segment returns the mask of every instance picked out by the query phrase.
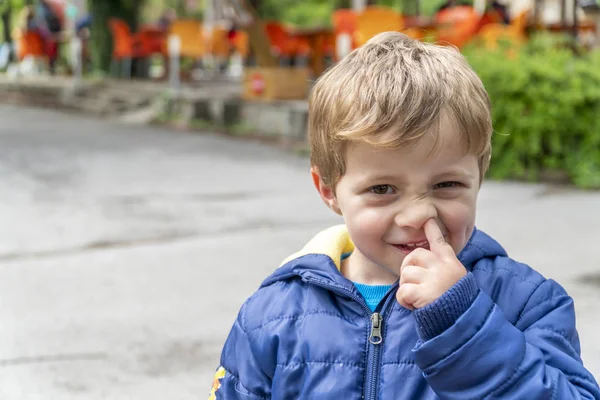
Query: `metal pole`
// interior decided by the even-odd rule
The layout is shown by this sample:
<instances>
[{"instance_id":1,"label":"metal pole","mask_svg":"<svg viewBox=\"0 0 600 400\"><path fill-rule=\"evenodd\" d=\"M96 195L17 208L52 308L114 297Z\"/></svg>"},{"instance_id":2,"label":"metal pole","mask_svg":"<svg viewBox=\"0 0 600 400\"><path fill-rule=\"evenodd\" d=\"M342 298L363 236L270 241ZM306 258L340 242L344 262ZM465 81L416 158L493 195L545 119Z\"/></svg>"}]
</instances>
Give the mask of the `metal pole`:
<instances>
[{"instance_id":1,"label":"metal pole","mask_svg":"<svg viewBox=\"0 0 600 400\"><path fill-rule=\"evenodd\" d=\"M486 0L474 0L473 2L473 6L476 11L479 15L483 15L485 13L486 5Z\"/></svg>"},{"instance_id":2,"label":"metal pole","mask_svg":"<svg viewBox=\"0 0 600 400\"><path fill-rule=\"evenodd\" d=\"M208 50L202 60L204 67L214 67L214 60L212 54L212 50L210 44L212 41L212 33L214 28L216 24L216 12L214 0L205 0L205 8L203 18L203 35L202 39Z\"/></svg>"},{"instance_id":3,"label":"metal pole","mask_svg":"<svg viewBox=\"0 0 600 400\"><path fill-rule=\"evenodd\" d=\"M215 13L213 0L205 0L205 6L203 16L203 22L204 28L205 30L210 27L214 24L215 17Z\"/></svg>"},{"instance_id":4,"label":"metal pole","mask_svg":"<svg viewBox=\"0 0 600 400\"><path fill-rule=\"evenodd\" d=\"M180 88L180 66L179 64L181 48L181 42L179 37L175 35L170 35L168 39L169 67L169 77L170 87L173 94L179 92Z\"/></svg>"},{"instance_id":5,"label":"metal pole","mask_svg":"<svg viewBox=\"0 0 600 400\"><path fill-rule=\"evenodd\" d=\"M541 14L542 0L534 0L534 11L533 20L537 28L538 25L542 26L542 16Z\"/></svg>"},{"instance_id":6,"label":"metal pole","mask_svg":"<svg viewBox=\"0 0 600 400\"><path fill-rule=\"evenodd\" d=\"M352 0L352 9L355 11L359 12L363 11L366 7L367 0Z\"/></svg>"},{"instance_id":7,"label":"metal pole","mask_svg":"<svg viewBox=\"0 0 600 400\"><path fill-rule=\"evenodd\" d=\"M573 20L572 35L574 40L577 40L578 36L578 20L577 11L578 1L576 0L572 0L573 8Z\"/></svg>"},{"instance_id":8,"label":"metal pole","mask_svg":"<svg viewBox=\"0 0 600 400\"><path fill-rule=\"evenodd\" d=\"M73 74L74 82L76 85L80 83L82 79L83 71L82 42L81 38L76 36L72 39L71 46L72 52Z\"/></svg>"}]
</instances>

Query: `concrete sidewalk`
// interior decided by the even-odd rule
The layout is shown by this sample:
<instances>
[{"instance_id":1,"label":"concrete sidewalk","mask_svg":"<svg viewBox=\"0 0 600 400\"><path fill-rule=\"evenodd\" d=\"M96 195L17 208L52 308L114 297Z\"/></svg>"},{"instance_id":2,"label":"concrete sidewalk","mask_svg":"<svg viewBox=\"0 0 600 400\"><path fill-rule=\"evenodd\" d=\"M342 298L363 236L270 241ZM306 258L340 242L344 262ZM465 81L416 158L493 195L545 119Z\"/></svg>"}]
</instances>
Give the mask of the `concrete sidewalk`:
<instances>
[{"instance_id":1,"label":"concrete sidewalk","mask_svg":"<svg viewBox=\"0 0 600 400\"><path fill-rule=\"evenodd\" d=\"M207 396L222 344L242 303L285 256L299 249L315 232L341 221L322 205L310 182L307 160L257 143L206 134L189 134L148 127L119 125L96 119L47 111L0 106L0 175L0 321L0 400L124 399L195 399ZM596 338L600 327L600 247L600 192L583 192L563 187L509 183L486 182L481 193L477 225L500 241L514 258L529 264L564 285L575 299L584 360L589 369L600 378L600 344Z\"/></svg>"}]
</instances>

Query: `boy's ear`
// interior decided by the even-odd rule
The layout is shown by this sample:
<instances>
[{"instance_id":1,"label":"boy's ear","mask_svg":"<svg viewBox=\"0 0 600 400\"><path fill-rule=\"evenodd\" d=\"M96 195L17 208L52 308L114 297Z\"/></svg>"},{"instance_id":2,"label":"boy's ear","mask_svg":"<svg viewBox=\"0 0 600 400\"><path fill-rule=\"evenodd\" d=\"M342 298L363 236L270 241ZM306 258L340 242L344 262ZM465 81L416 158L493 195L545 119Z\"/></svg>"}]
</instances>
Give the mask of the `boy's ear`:
<instances>
[{"instance_id":1,"label":"boy's ear","mask_svg":"<svg viewBox=\"0 0 600 400\"><path fill-rule=\"evenodd\" d=\"M338 202L333 189L323 183L323 182L317 168L313 166L311 169L311 174L313 181L315 187L319 193L321 198L328 207L338 214L342 215L341 209L339 207Z\"/></svg>"}]
</instances>

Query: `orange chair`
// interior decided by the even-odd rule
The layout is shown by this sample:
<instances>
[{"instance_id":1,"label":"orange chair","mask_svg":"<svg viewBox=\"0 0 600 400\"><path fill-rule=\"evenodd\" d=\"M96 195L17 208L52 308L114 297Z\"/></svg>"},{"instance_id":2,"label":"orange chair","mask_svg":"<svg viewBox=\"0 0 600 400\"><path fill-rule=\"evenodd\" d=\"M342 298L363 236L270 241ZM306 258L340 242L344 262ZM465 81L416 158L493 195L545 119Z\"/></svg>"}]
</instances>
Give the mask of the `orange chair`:
<instances>
[{"instance_id":1,"label":"orange chair","mask_svg":"<svg viewBox=\"0 0 600 400\"><path fill-rule=\"evenodd\" d=\"M483 27L487 25L494 24L502 24L503 22L502 17L498 11L491 9L485 12L481 17L478 23L477 30L476 28L477 33L480 32Z\"/></svg>"},{"instance_id":2,"label":"orange chair","mask_svg":"<svg viewBox=\"0 0 600 400\"><path fill-rule=\"evenodd\" d=\"M447 8L437 13L435 16L436 23L439 25L438 30L438 41L442 44L454 45L460 49L473 38L477 31L481 17L473 7L469 6L454 6L456 7Z\"/></svg>"},{"instance_id":3,"label":"orange chair","mask_svg":"<svg viewBox=\"0 0 600 400\"><path fill-rule=\"evenodd\" d=\"M510 25L511 28L517 32L521 34L525 35L528 21L530 16L530 11L531 10L527 9L519 13L513 20Z\"/></svg>"},{"instance_id":4,"label":"orange chair","mask_svg":"<svg viewBox=\"0 0 600 400\"><path fill-rule=\"evenodd\" d=\"M197 59L204 57L207 51L207 46L205 42L205 37L202 24L199 21L191 19L187 19L183 20L176 20L170 25L169 35L178 37L180 41L180 56L189 57Z\"/></svg>"},{"instance_id":5,"label":"orange chair","mask_svg":"<svg viewBox=\"0 0 600 400\"><path fill-rule=\"evenodd\" d=\"M357 15L357 28L354 38L357 46L362 46L370 39L380 33L388 31L401 31L403 28L403 21L402 16L391 8L376 6L366 7L366 9Z\"/></svg>"},{"instance_id":6,"label":"orange chair","mask_svg":"<svg viewBox=\"0 0 600 400\"><path fill-rule=\"evenodd\" d=\"M212 30L208 46L210 54L218 58L225 59L229 57L232 50L232 46L229 40L228 35L228 30L222 27L216 27L212 29Z\"/></svg>"},{"instance_id":7,"label":"orange chair","mask_svg":"<svg viewBox=\"0 0 600 400\"><path fill-rule=\"evenodd\" d=\"M483 27L477 36L482 39L486 48L491 49L496 49L500 40L506 40L513 44L520 45L524 43L526 39L526 28L530 12L530 10L525 10L517 15L513 20L509 26L498 23L489 24Z\"/></svg>"},{"instance_id":8,"label":"orange chair","mask_svg":"<svg viewBox=\"0 0 600 400\"><path fill-rule=\"evenodd\" d=\"M241 55L244 60L249 56L250 50L249 37L247 32L243 31L236 31L234 36L230 41L235 51Z\"/></svg>"},{"instance_id":9,"label":"orange chair","mask_svg":"<svg viewBox=\"0 0 600 400\"><path fill-rule=\"evenodd\" d=\"M329 38L334 42L328 44L329 46L333 45L334 49L334 59L337 61L345 56L349 52L357 47L356 44L355 38L357 27L357 15L355 11L351 9L338 9L333 12L332 17L332 23L334 30L333 38Z\"/></svg>"},{"instance_id":10,"label":"orange chair","mask_svg":"<svg viewBox=\"0 0 600 400\"><path fill-rule=\"evenodd\" d=\"M111 68L113 75L119 75L117 70L120 65L121 67L121 73L127 77L130 77L131 73L131 67L132 59L139 56L137 49L137 43L129 28L128 24L123 20L116 18L110 18L108 22L109 28L111 32L113 40L113 46Z\"/></svg>"},{"instance_id":11,"label":"orange chair","mask_svg":"<svg viewBox=\"0 0 600 400\"><path fill-rule=\"evenodd\" d=\"M437 26L432 19L427 17L417 16L407 16L403 15L402 18L403 22L403 26L402 33L414 39L422 40L426 37L437 36Z\"/></svg>"},{"instance_id":12,"label":"orange chair","mask_svg":"<svg viewBox=\"0 0 600 400\"><path fill-rule=\"evenodd\" d=\"M36 31L27 31L18 35L18 54L17 56L19 61L23 61L25 57L30 56L36 58L44 59L46 56L45 48L45 44L43 39L40 33Z\"/></svg>"}]
</instances>

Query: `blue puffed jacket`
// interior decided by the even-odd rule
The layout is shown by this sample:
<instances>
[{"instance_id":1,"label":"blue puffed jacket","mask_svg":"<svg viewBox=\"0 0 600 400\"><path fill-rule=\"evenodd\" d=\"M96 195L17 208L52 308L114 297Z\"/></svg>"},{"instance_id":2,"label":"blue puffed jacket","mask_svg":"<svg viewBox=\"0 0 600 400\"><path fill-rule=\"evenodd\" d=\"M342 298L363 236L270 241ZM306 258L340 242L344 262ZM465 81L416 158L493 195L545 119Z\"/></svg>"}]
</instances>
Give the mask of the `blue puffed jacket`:
<instances>
[{"instance_id":1,"label":"blue puffed jacket","mask_svg":"<svg viewBox=\"0 0 600 400\"><path fill-rule=\"evenodd\" d=\"M322 232L309 242L303 250L287 259L243 305L225 344L213 384L210 399L340 399L344 400L375 399L525 399L600 399L600 390L593 376L583 367L572 299L559 284L543 277L529 267L511 259L497 242L481 231L476 230L458 257L468 271L466 276L435 302L414 312L400 306L395 299L396 283L372 313L355 286L339 272L341 255L352 251L354 247L344 226L336 226Z\"/></svg>"}]
</instances>

